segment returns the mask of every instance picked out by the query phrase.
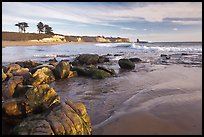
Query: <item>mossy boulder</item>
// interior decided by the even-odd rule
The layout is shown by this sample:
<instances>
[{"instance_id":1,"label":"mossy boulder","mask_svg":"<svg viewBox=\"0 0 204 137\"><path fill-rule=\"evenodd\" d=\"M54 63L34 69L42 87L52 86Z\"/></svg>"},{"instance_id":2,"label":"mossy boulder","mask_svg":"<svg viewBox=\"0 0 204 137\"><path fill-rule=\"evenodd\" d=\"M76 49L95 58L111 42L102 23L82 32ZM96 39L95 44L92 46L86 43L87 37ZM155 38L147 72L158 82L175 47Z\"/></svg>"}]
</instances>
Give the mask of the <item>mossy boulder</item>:
<instances>
[{"instance_id":1,"label":"mossy boulder","mask_svg":"<svg viewBox=\"0 0 204 137\"><path fill-rule=\"evenodd\" d=\"M83 54L79 55L76 59L81 65L90 65L93 64L91 65L97 64L99 59L99 55L95 54Z\"/></svg>"},{"instance_id":2,"label":"mossy boulder","mask_svg":"<svg viewBox=\"0 0 204 137\"><path fill-rule=\"evenodd\" d=\"M19 135L91 135L92 131L91 122L85 107L82 103L73 103L71 101L63 103L60 103L40 114L36 114L29 117L25 119L18 125L14 128L13 133Z\"/></svg>"},{"instance_id":3,"label":"mossy boulder","mask_svg":"<svg viewBox=\"0 0 204 137\"><path fill-rule=\"evenodd\" d=\"M53 71L54 75L56 79L60 79L67 78L69 74L70 70L70 64L69 63L64 61L60 61L57 65Z\"/></svg>"},{"instance_id":4,"label":"mossy boulder","mask_svg":"<svg viewBox=\"0 0 204 137\"><path fill-rule=\"evenodd\" d=\"M33 76L32 85L34 86L38 85L42 83L49 83L55 80L55 76L54 76L52 71L48 68L46 67L41 68L43 69L39 69L31 76Z\"/></svg>"},{"instance_id":5,"label":"mossy boulder","mask_svg":"<svg viewBox=\"0 0 204 137\"><path fill-rule=\"evenodd\" d=\"M88 67L90 68L86 67L87 68L81 67L73 67L72 71L73 70L76 71L79 76L84 76L89 77L95 79L101 79L111 76L111 74L103 70L99 69L95 67Z\"/></svg>"},{"instance_id":6,"label":"mossy boulder","mask_svg":"<svg viewBox=\"0 0 204 137\"><path fill-rule=\"evenodd\" d=\"M32 88L29 89L25 94L27 100L26 101L27 105L31 107L34 111L39 112L40 112L48 108L52 105L55 104L55 103L60 101L60 97L57 94L53 88L52 88L47 84L40 84L42 85L37 85Z\"/></svg>"},{"instance_id":7,"label":"mossy boulder","mask_svg":"<svg viewBox=\"0 0 204 137\"><path fill-rule=\"evenodd\" d=\"M121 59L118 61L120 68L125 69L134 69L135 68L135 64L131 61L128 59Z\"/></svg>"}]
</instances>

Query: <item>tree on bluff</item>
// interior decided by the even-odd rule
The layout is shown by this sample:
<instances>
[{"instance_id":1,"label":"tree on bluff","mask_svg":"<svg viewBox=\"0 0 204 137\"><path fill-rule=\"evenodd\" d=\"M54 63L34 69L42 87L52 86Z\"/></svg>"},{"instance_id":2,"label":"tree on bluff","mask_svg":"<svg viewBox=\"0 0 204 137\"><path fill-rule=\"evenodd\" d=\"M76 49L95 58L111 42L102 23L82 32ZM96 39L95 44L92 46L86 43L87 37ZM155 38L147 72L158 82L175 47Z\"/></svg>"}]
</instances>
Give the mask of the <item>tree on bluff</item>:
<instances>
[{"instance_id":1,"label":"tree on bluff","mask_svg":"<svg viewBox=\"0 0 204 137\"><path fill-rule=\"evenodd\" d=\"M44 32L44 24L41 22L39 22L37 26L39 33L40 34L42 32Z\"/></svg>"},{"instance_id":2,"label":"tree on bluff","mask_svg":"<svg viewBox=\"0 0 204 137\"><path fill-rule=\"evenodd\" d=\"M26 28L30 26L27 25L29 24L25 22L21 22L17 24L14 25L19 27L19 32L24 32L25 33L26 32Z\"/></svg>"},{"instance_id":3,"label":"tree on bluff","mask_svg":"<svg viewBox=\"0 0 204 137\"><path fill-rule=\"evenodd\" d=\"M51 31L54 31L51 29L53 28L48 25L44 25L45 30L45 34L55 34Z\"/></svg>"}]
</instances>

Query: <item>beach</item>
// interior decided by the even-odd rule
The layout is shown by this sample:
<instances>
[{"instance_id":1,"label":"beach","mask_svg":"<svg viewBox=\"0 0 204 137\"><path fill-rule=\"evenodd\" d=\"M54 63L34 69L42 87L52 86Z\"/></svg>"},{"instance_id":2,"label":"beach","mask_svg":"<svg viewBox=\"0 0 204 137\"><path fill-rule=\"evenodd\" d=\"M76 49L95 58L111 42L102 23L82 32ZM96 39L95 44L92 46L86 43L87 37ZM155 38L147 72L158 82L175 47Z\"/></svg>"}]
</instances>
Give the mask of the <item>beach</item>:
<instances>
[{"instance_id":1,"label":"beach","mask_svg":"<svg viewBox=\"0 0 204 137\"><path fill-rule=\"evenodd\" d=\"M172 66L167 66L148 73L141 77L142 81L136 81L135 78L137 74L131 74L126 81L126 88L134 88L133 84L129 83L129 81L134 81L137 83L136 85L143 83L146 85L144 89L138 92L122 103L119 109L114 110L114 112L106 121L99 124L95 126L94 134L111 135L121 135L119 134L128 135L191 135L195 134L200 135L202 134L202 78L201 74L202 72L202 68L190 68L182 66L174 65ZM161 81L157 83L154 81Z\"/></svg>"},{"instance_id":2,"label":"beach","mask_svg":"<svg viewBox=\"0 0 204 137\"><path fill-rule=\"evenodd\" d=\"M24 41L2 41L2 47L15 46L49 46L53 45L68 44L76 44L91 43L96 43L94 42L38 42Z\"/></svg>"},{"instance_id":3,"label":"beach","mask_svg":"<svg viewBox=\"0 0 204 137\"><path fill-rule=\"evenodd\" d=\"M182 46L177 46L178 43L170 43L174 46L169 46L169 43L155 43L143 45L136 45L129 43L82 43L80 44L68 43L57 45L43 46L13 46L3 48L3 58L2 63L5 65L18 61L32 60L46 65L49 61L55 57L58 62L61 60L67 60L71 63L75 58L81 54L97 54L109 58L110 61L97 64L96 66L102 66L106 68L110 68L115 70L117 75L102 79L93 79L89 77L78 76L72 78L56 80L48 84L56 91L60 98L61 102L66 102L66 100L71 100L75 102L81 102L86 106L87 112L90 117L93 135L168 135L202 135L202 47L202 43L179 43ZM117 61L123 58L137 58L141 58L142 62L135 63L135 68L130 70L121 69Z\"/></svg>"}]
</instances>

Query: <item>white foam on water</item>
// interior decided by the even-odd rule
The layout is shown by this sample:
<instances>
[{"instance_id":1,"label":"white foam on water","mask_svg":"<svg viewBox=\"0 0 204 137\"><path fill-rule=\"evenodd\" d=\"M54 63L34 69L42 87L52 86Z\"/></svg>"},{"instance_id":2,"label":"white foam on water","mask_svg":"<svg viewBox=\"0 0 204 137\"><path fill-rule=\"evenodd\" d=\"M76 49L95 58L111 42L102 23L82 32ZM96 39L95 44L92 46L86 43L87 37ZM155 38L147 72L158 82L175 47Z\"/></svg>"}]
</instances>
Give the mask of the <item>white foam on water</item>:
<instances>
[{"instance_id":1,"label":"white foam on water","mask_svg":"<svg viewBox=\"0 0 204 137\"><path fill-rule=\"evenodd\" d=\"M153 46L149 47L151 46L140 45L135 43L98 43L100 44L95 44L96 46L105 47L114 47L129 48L135 49L141 51L160 51L175 52L202 52L202 46L201 48L189 47L167 47Z\"/></svg>"}]
</instances>

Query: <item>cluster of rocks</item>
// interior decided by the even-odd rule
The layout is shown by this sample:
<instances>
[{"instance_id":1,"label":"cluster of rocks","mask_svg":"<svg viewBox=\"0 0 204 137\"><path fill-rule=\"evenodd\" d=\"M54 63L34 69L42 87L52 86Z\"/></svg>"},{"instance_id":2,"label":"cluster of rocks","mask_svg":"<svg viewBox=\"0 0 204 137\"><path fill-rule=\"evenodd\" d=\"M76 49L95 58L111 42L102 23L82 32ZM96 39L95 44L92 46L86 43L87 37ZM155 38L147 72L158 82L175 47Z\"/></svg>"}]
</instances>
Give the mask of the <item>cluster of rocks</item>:
<instances>
[{"instance_id":1,"label":"cluster of rocks","mask_svg":"<svg viewBox=\"0 0 204 137\"><path fill-rule=\"evenodd\" d=\"M64 102L60 102L60 98L53 88L48 85L50 83L56 80L75 77L78 76L83 76L95 79L102 79L113 76L116 74L114 69L110 69L102 66L99 64L111 61L105 56L100 56L96 54L80 54L73 62L63 61L63 60L59 62L55 59L49 60L49 64L43 64L31 61L24 61L12 63L2 67L2 114L4 118L4 124L8 123L12 120L13 125L10 130L7 134L31 135L34 134L59 135L82 134L91 134L92 132L91 122L85 107L82 103L73 103L72 101L68 100ZM142 61L138 58L132 58L128 59L120 59L118 63L122 69L134 69L136 63Z\"/></svg>"},{"instance_id":2,"label":"cluster of rocks","mask_svg":"<svg viewBox=\"0 0 204 137\"><path fill-rule=\"evenodd\" d=\"M69 78L73 77L77 75L77 73L70 70L71 65L67 62L63 61L58 62L56 66L50 65L44 65L30 61L26 61L24 62L18 62L2 67L2 110L3 120L4 126L9 125L12 121L12 127L6 127L11 129L7 133L2 133L4 134L32 135L34 134L47 135L53 135L88 134L88 135L92 134L91 122L85 107L82 103L74 103L68 99L66 102L61 102L60 98L54 89L47 84L57 79Z\"/></svg>"}]
</instances>

